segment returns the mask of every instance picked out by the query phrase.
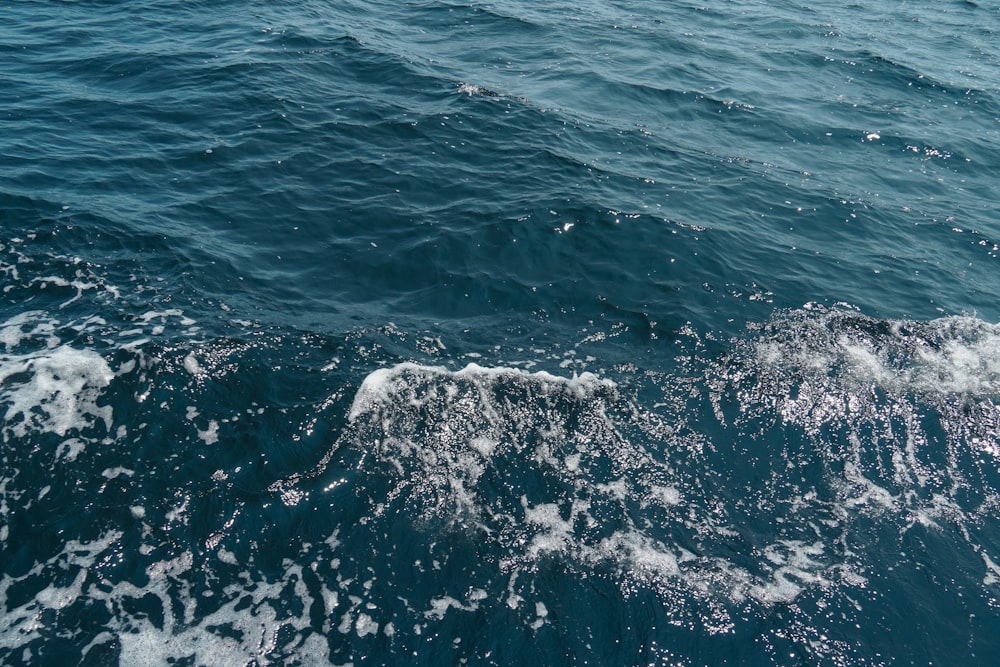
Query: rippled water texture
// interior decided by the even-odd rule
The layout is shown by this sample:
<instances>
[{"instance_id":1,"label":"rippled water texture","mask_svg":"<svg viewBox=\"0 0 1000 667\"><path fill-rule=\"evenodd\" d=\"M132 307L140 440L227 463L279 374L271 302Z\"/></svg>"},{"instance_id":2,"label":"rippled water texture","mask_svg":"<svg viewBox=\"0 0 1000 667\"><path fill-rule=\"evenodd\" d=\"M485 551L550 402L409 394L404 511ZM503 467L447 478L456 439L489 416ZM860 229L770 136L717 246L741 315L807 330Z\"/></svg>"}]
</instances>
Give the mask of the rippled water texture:
<instances>
[{"instance_id":1,"label":"rippled water texture","mask_svg":"<svg viewBox=\"0 0 1000 667\"><path fill-rule=\"evenodd\" d=\"M13 665L614 664L993 664L1000 660L1000 228L996 174L1000 173L1000 11L985 2L752 3L709 3L162 3L144 2L6 3L0 35L0 414L0 663Z\"/></svg>"}]
</instances>

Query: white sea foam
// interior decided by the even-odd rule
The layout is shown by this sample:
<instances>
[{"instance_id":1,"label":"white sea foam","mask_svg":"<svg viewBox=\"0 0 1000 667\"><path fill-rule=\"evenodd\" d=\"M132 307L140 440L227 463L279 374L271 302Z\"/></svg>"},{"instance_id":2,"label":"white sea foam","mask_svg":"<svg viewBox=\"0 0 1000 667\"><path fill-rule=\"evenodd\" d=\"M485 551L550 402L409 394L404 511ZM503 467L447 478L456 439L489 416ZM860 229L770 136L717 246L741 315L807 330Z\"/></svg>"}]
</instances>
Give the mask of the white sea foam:
<instances>
[{"instance_id":1,"label":"white sea foam","mask_svg":"<svg viewBox=\"0 0 1000 667\"><path fill-rule=\"evenodd\" d=\"M197 664L281 664L285 660L273 657L281 632L297 634L301 639L284 651L299 649L296 654L302 661L322 661L329 652L324 642L309 641L309 613L291 614L281 600L290 595L307 604L312 600L302 581L302 566L286 560L284 577L275 582L257 581L247 587L249 573L223 591L225 598L207 612L195 612L199 601L186 577L195 562L190 552L183 552L173 559L153 563L147 568L148 582L140 588L129 582L112 582L100 576L102 562L121 547L122 533L110 531L94 542L68 542L59 557L50 561L53 565L40 564L22 578L0 577L0 595L5 596L10 587L25 579L42 576L54 567L73 574L40 590L30 601L8 609L0 621L0 647L11 649L42 638L46 616L66 609L82 598L120 612L138 600L156 600L163 612L160 622L142 613L113 619L108 630L95 637L85 652L96 646L118 641L122 665L162 665L185 657ZM360 638L377 632L380 624L364 611L357 616L356 627Z\"/></svg>"},{"instance_id":2,"label":"white sea foam","mask_svg":"<svg viewBox=\"0 0 1000 667\"><path fill-rule=\"evenodd\" d=\"M73 573L72 579L66 583L65 577L61 584L52 583L41 590L30 600L15 608L8 608L0 618L0 647L14 648L39 638L44 627L43 616L49 612L57 612L71 605L82 596L89 594L86 585L89 574L99 556L109 550L121 537L121 533L112 531L107 533L97 540L87 543L69 540L65 545L59 559L55 561L61 570ZM38 577L45 568L45 564L36 564L31 571L21 577L15 577L5 574L0 577L0 599L7 599L11 586L32 577Z\"/></svg>"},{"instance_id":3,"label":"white sea foam","mask_svg":"<svg viewBox=\"0 0 1000 667\"><path fill-rule=\"evenodd\" d=\"M101 331L108 323L97 316L62 323L43 311L27 311L0 324L0 340L5 350L0 356L0 409L4 410L3 430L8 436L23 437L30 433L52 433L62 436L99 426L112 432L113 410L110 405L101 405L99 399L112 380L118 375L129 373L137 367L138 358L125 360L114 372L103 354L59 337L59 329L86 335ZM151 322L177 318L187 327L195 323L177 310L158 312L150 311L140 319L146 332ZM69 460L75 459L84 447L84 439L66 439L60 447L61 456ZM197 374L203 372L192 355L184 362L188 370ZM210 440L214 434L210 426L204 437ZM63 284L56 280L45 279L54 284Z\"/></svg>"},{"instance_id":4,"label":"white sea foam","mask_svg":"<svg viewBox=\"0 0 1000 667\"><path fill-rule=\"evenodd\" d=\"M219 423L215 420L210 420L206 429L204 430L198 430L198 437L207 444L210 445L215 444L219 438L218 434L219 428Z\"/></svg>"},{"instance_id":5,"label":"white sea foam","mask_svg":"<svg viewBox=\"0 0 1000 667\"><path fill-rule=\"evenodd\" d=\"M43 341L47 347L56 347L60 341L55 335L55 329L58 323L56 320L49 318L43 311L28 311L7 320L0 328L0 342L4 343L7 351L12 351L25 340L39 339Z\"/></svg>"},{"instance_id":6,"label":"white sea foam","mask_svg":"<svg viewBox=\"0 0 1000 667\"><path fill-rule=\"evenodd\" d=\"M206 374L194 353L190 353L184 358L183 363L184 368L192 375L198 377Z\"/></svg>"},{"instance_id":7,"label":"white sea foam","mask_svg":"<svg viewBox=\"0 0 1000 667\"><path fill-rule=\"evenodd\" d=\"M916 393L933 396L994 396L1000 394L1000 325L988 323L973 317L950 317L924 322L895 320L879 321L850 311L813 309L776 317L764 330L770 334L754 340L755 353L762 369L786 373L793 377L839 378L844 383L859 385L872 384L892 393Z\"/></svg>"},{"instance_id":8,"label":"white sea foam","mask_svg":"<svg viewBox=\"0 0 1000 667\"><path fill-rule=\"evenodd\" d=\"M987 586L1000 584L1000 567L984 552L980 552L986 567L986 573L983 578L983 584Z\"/></svg>"},{"instance_id":9,"label":"white sea foam","mask_svg":"<svg viewBox=\"0 0 1000 667\"><path fill-rule=\"evenodd\" d=\"M51 432L63 436L72 429L78 430L90 427L100 422L110 431L112 422L112 410L110 406L98 406L97 399L114 376L106 360L99 354L91 350L73 348L67 345L61 345L52 349L20 355L0 355L0 383L4 384L0 396L0 403L6 406L4 431L23 438L28 432Z\"/></svg>"},{"instance_id":10,"label":"white sea foam","mask_svg":"<svg viewBox=\"0 0 1000 667\"><path fill-rule=\"evenodd\" d=\"M520 369L508 367L485 367L472 363L455 372L440 366L426 366L407 362L388 368L375 370L367 376L357 392L348 415L349 420L353 421L363 414L386 405L393 406L392 398L396 395L409 392L411 376L462 379L467 379L480 385L508 377L520 378L539 387L543 392L554 391L568 391L582 397L599 385L614 389L614 382L599 379L591 373L585 373L568 378L553 375L544 371L529 373ZM420 396L409 396L412 401L420 402Z\"/></svg>"}]
</instances>

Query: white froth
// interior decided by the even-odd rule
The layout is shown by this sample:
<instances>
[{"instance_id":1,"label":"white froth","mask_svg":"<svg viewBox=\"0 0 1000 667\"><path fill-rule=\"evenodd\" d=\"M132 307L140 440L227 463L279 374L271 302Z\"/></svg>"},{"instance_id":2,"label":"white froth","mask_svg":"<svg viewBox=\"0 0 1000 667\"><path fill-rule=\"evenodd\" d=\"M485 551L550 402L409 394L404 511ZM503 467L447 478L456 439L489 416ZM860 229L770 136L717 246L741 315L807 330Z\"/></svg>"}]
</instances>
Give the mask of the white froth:
<instances>
[{"instance_id":1,"label":"white froth","mask_svg":"<svg viewBox=\"0 0 1000 667\"><path fill-rule=\"evenodd\" d=\"M677 488L657 485L652 485L649 492L651 497L659 501L659 503L665 506L675 506L681 503L682 497L680 492Z\"/></svg>"},{"instance_id":2,"label":"white froth","mask_svg":"<svg viewBox=\"0 0 1000 667\"><path fill-rule=\"evenodd\" d=\"M225 549L219 549L217 553L217 558L222 562L231 565L238 565L239 561L234 553Z\"/></svg>"},{"instance_id":3,"label":"white froth","mask_svg":"<svg viewBox=\"0 0 1000 667\"><path fill-rule=\"evenodd\" d=\"M5 346L8 351L12 351L27 339L43 339L49 349L56 346L59 342L54 334L57 323L41 311L27 311L9 319L0 328L0 340Z\"/></svg>"},{"instance_id":4,"label":"white froth","mask_svg":"<svg viewBox=\"0 0 1000 667\"><path fill-rule=\"evenodd\" d=\"M995 394L1000 392L1000 327L988 327L988 333L972 341L951 340L946 342L938 351L923 346L917 351L922 365L916 379L923 387L930 388L934 386L949 393L971 395Z\"/></svg>"},{"instance_id":5,"label":"white froth","mask_svg":"<svg viewBox=\"0 0 1000 667\"><path fill-rule=\"evenodd\" d=\"M468 594L466 604L450 596L443 596L431 599L430 604L431 608L424 612L424 616L429 619L438 620L442 619L447 613L449 609L454 609L464 611L476 611L479 607L479 603L488 597L486 593L483 589L473 589Z\"/></svg>"},{"instance_id":6,"label":"white froth","mask_svg":"<svg viewBox=\"0 0 1000 667\"><path fill-rule=\"evenodd\" d=\"M68 607L84 596L92 596L93 588L85 589L88 576L100 555L106 552L121 539L122 533L110 532L93 542L82 542L71 540L66 543L59 557L59 568L70 572L77 570L71 582L65 585L50 584L41 590L28 602L18 607L10 606L0 618L0 645L9 649L25 645L41 636L39 630L43 628L43 611L48 610L57 612ZM45 566L38 565L24 577L14 578L6 574L0 575L0 598L6 599L8 590L13 583L38 575Z\"/></svg>"},{"instance_id":7,"label":"white froth","mask_svg":"<svg viewBox=\"0 0 1000 667\"><path fill-rule=\"evenodd\" d=\"M982 508L967 508L958 489L992 481L976 477L979 466L993 467L983 456L1000 457L996 436L1000 423L1000 326L974 317L946 317L929 321L877 320L843 308L811 307L775 316L744 349L750 350L747 367L723 365L727 383L739 389L740 416L735 420L765 418L773 410L782 421L802 427L815 446L815 452L827 462L826 482L836 498L838 520L849 521L860 515L896 520L901 533L916 525L937 530L949 524L957 526L968 541L967 522L978 521ZM784 578L781 592L762 593L762 599L780 598L802 583L800 578ZM802 500L804 507L817 507L815 498Z\"/></svg>"},{"instance_id":8,"label":"white froth","mask_svg":"<svg viewBox=\"0 0 1000 667\"><path fill-rule=\"evenodd\" d=\"M498 443L486 437L476 437L470 440L470 446L485 458L489 458L493 453Z\"/></svg>"},{"instance_id":9,"label":"white froth","mask_svg":"<svg viewBox=\"0 0 1000 667\"><path fill-rule=\"evenodd\" d=\"M67 587L60 587L50 586L42 590L35 596L35 600L38 604L47 609L56 610L64 609L73 603L81 596L83 592L82 588L87 575L87 569L81 569L77 574L73 582Z\"/></svg>"},{"instance_id":10,"label":"white froth","mask_svg":"<svg viewBox=\"0 0 1000 667\"><path fill-rule=\"evenodd\" d=\"M981 555L984 561L987 571L983 579L983 584L988 586L1000 583L1000 567L983 551Z\"/></svg>"},{"instance_id":11,"label":"white froth","mask_svg":"<svg viewBox=\"0 0 1000 667\"><path fill-rule=\"evenodd\" d=\"M756 342L756 356L762 368L776 372L814 376L840 377L852 383L873 384L889 392L903 394L986 396L1000 394L1000 326L972 317L950 317L924 322L893 320L883 323L854 313L818 310L814 312L791 314L780 328L781 338L764 338Z\"/></svg>"},{"instance_id":12,"label":"white froth","mask_svg":"<svg viewBox=\"0 0 1000 667\"><path fill-rule=\"evenodd\" d=\"M219 426L218 422L215 420L210 420L208 426L205 430L198 430L198 437L209 445L215 444L219 438L218 434Z\"/></svg>"},{"instance_id":13,"label":"white froth","mask_svg":"<svg viewBox=\"0 0 1000 667\"><path fill-rule=\"evenodd\" d=\"M544 603L539 601L535 604L536 618L530 627L535 630L537 630L543 626L547 622L548 610Z\"/></svg>"},{"instance_id":14,"label":"white froth","mask_svg":"<svg viewBox=\"0 0 1000 667\"><path fill-rule=\"evenodd\" d=\"M517 609L524 598L516 592L515 587L518 574L516 573L512 574L507 586L508 594L506 601L508 608L512 609Z\"/></svg>"},{"instance_id":15,"label":"white froth","mask_svg":"<svg viewBox=\"0 0 1000 667\"><path fill-rule=\"evenodd\" d=\"M591 556L591 560L627 563L628 567L637 570L639 574L652 578L675 577L681 575L677 557L667 546L635 531L617 531L600 543Z\"/></svg>"},{"instance_id":16,"label":"white froth","mask_svg":"<svg viewBox=\"0 0 1000 667\"><path fill-rule=\"evenodd\" d=\"M770 604L791 602L801 593L805 585L822 585L828 583L822 575L824 566L813 558L822 555L825 550L821 542L806 544L797 540L784 540L765 548L764 553L768 561L779 566L774 570L772 581L751 586L748 591L749 595L760 602Z\"/></svg>"},{"instance_id":17,"label":"white froth","mask_svg":"<svg viewBox=\"0 0 1000 667\"><path fill-rule=\"evenodd\" d=\"M88 595L117 606L120 600L151 595L159 598L165 611L172 609L174 596L179 592L184 600L183 618L177 618L173 612L164 614L161 626L144 617L130 617L127 628L116 634L121 646L121 663L132 665L161 665L187 656L196 664L270 664L266 656L275 649L280 630L287 627L301 634L309 625L308 613L290 617L279 602L290 581L295 581L294 594L302 599L309 599L301 575L301 567L285 560L286 578L273 583L259 581L249 588L239 584L228 586L224 592L228 600L195 622L195 602L193 592L179 575L184 566L176 567L178 561L183 563L188 559L182 556L163 568L152 568L161 574L150 578L149 584L140 589L128 583L118 583L109 592L92 586ZM307 636L298 655L305 660L321 660L328 652L325 642L309 642ZM212 628L227 628L233 635L217 633Z\"/></svg>"},{"instance_id":18,"label":"white froth","mask_svg":"<svg viewBox=\"0 0 1000 667\"><path fill-rule=\"evenodd\" d=\"M62 441L58 446L56 450L56 459L68 462L74 461L85 448L85 442L78 438L69 438Z\"/></svg>"},{"instance_id":19,"label":"white froth","mask_svg":"<svg viewBox=\"0 0 1000 667\"><path fill-rule=\"evenodd\" d=\"M443 618L447 612L449 608L463 609L464 607L461 602L449 596L444 596L430 600L431 608L425 612L425 617L439 620Z\"/></svg>"},{"instance_id":20,"label":"white froth","mask_svg":"<svg viewBox=\"0 0 1000 667\"><path fill-rule=\"evenodd\" d=\"M177 318L182 326L191 326L197 323L196 321L184 315L182 309L169 309L161 311L148 311L139 317L144 324L148 324L154 321L158 321L163 323L173 318Z\"/></svg>"},{"instance_id":21,"label":"white froth","mask_svg":"<svg viewBox=\"0 0 1000 667\"><path fill-rule=\"evenodd\" d=\"M358 390L348 415L349 421L353 422L363 415L380 407L391 406L394 395L405 393L410 386L407 375L427 379L432 378L445 379L452 378L469 380L475 383L489 382L508 377L518 378L536 385L544 391L567 391L582 397L599 386L614 387L614 382L597 378L594 374L587 372L569 378L553 375L545 371L530 373L513 367L484 367L472 362L462 369L453 372L442 366L428 366L405 362L389 368L377 369L367 376ZM420 401L419 397L411 396L411 400Z\"/></svg>"},{"instance_id":22,"label":"white froth","mask_svg":"<svg viewBox=\"0 0 1000 667\"><path fill-rule=\"evenodd\" d=\"M193 352L190 353L184 358L183 363L184 369L193 376L199 377L205 374L205 372L198 361Z\"/></svg>"},{"instance_id":23,"label":"white froth","mask_svg":"<svg viewBox=\"0 0 1000 667\"><path fill-rule=\"evenodd\" d=\"M572 516L567 520L562 519L558 505L552 503L540 504L530 508L526 497L522 497L521 501L524 509L525 519L528 524L542 528L535 535L528 549L528 553L534 558L543 553L563 550L571 542L573 535Z\"/></svg>"},{"instance_id":24,"label":"white froth","mask_svg":"<svg viewBox=\"0 0 1000 667\"><path fill-rule=\"evenodd\" d=\"M98 406L97 401L102 391L115 376L104 358L95 351L62 345L46 351L22 355L0 356L0 381L4 388L0 395L0 401L7 406L4 428L21 438L30 432L51 432L63 436L73 429L79 430L94 426L99 420L110 431L112 420L111 406Z\"/></svg>"},{"instance_id":25,"label":"white froth","mask_svg":"<svg viewBox=\"0 0 1000 667\"><path fill-rule=\"evenodd\" d=\"M377 635L380 625L372 619L368 614L362 612L358 614L355 624L355 629L359 637L364 637L368 635Z\"/></svg>"}]
</instances>

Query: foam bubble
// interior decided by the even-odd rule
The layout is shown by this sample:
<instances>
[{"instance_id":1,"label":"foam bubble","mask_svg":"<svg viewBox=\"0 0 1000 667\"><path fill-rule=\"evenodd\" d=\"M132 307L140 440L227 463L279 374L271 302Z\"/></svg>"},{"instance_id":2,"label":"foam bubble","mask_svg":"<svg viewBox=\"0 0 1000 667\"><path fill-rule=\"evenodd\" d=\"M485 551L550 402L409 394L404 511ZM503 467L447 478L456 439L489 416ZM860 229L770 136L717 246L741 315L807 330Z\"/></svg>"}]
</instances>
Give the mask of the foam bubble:
<instances>
[{"instance_id":1,"label":"foam bubble","mask_svg":"<svg viewBox=\"0 0 1000 667\"><path fill-rule=\"evenodd\" d=\"M198 430L198 437L207 444L210 445L217 443L219 438L218 434L219 426L218 422L215 420L209 420L208 427L204 430Z\"/></svg>"},{"instance_id":2,"label":"foam bubble","mask_svg":"<svg viewBox=\"0 0 1000 667\"><path fill-rule=\"evenodd\" d=\"M981 554L986 567L986 573L983 578L983 584L987 586L991 585L1000 584L1000 568L984 551Z\"/></svg>"},{"instance_id":3,"label":"foam bubble","mask_svg":"<svg viewBox=\"0 0 1000 667\"><path fill-rule=\"evenodd\" d=\"M192 375L197 377L206 374L193 352L190 353L184 358L183 363L184 368Z\"/></svg>"},{"instance_id":4,"label":"foam bubble","mask_svg":"<svg viewBox=\"0 0 1000 667\"><path fill-rule=\"evenodd\" d=\"M21 438L30 432L51 432L63 436L71 430L82 430L93 426L99 421L110 431L112 422L112 410L110 406L98 406L97 399L114 376L106 360L95 351L61 345L53 349L25 354L0 356L0 381L3 385L0 400L6 406L4 431Z\"/></svg>"},{"instance_id":5,"label":"foam bubble","mask_svg":"<svg viewBox=\"0 0 1000 667\"><path fill-rule=\"evenodd\" d=\"M355 629L359 637L363 638L368 635L376 635L378 632L380 627L378 623L373 620L367 613L360 612L355 622Z\"/></svg>"},{"instance_id":6,"label":"foam bubble","mask_svg":"<svg viewBox=\"0 0 1000 667\"><path fill-rule=\"evenodd\" d=\"M847 310L827 310L815 307L780 315L761 327L760 335L751 342L760 370L786 373L791 377L835 378L852 385L871 384L894 394L918 394L928 396L986 397L1000 395L1000 326L967 316L943 318L926 322L896 320L882 321Z\"/></svg>"}]
</instances>

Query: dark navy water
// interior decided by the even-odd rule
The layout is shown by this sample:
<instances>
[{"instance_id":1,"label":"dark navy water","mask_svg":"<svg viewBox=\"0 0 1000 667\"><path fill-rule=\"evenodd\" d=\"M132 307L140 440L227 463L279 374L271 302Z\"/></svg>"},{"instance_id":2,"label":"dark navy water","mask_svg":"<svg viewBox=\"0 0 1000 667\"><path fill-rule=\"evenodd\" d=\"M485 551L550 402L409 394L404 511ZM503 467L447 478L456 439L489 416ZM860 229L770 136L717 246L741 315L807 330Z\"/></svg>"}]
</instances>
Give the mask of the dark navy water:
<instances>
[{"instance_id":1,"label":"dark navy water","mask_svg":"<svg viewBox=\"0 0 1000 667\"><path fill-rule=\"evenodd\" d=\"M987 665L1000 663L1000 12L993 2L596 2L3 2L0 29L0 663L7 665L362 665Z\"/></svg>"}]
</instances>

